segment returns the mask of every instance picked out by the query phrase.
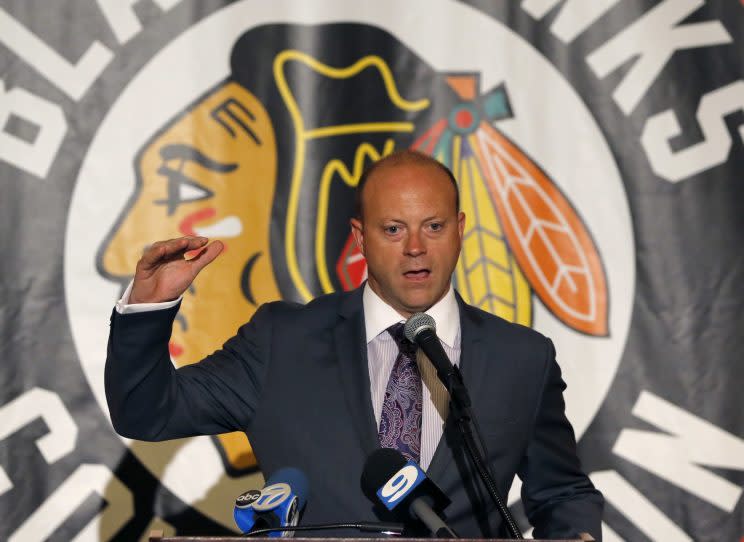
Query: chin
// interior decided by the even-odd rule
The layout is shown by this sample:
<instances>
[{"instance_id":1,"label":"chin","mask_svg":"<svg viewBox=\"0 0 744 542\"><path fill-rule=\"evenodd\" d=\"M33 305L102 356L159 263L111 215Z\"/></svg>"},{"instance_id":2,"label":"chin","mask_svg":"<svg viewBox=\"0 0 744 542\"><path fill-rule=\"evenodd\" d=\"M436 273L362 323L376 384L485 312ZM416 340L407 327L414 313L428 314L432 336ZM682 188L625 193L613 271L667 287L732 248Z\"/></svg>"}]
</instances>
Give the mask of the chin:
<instances>
[{"instance_id":1,"label":"chin","mask_svg":"<svg viewBox=\"0 0 744 542\"><path fill-rule=\"evenodd\" d=\"M417 302L412 302L407 304L406 308L407 312L414 314L419 312L423 312L429 309L434 303L430 301L423 301L417 300Z\"/></svg>"}]
</instances>

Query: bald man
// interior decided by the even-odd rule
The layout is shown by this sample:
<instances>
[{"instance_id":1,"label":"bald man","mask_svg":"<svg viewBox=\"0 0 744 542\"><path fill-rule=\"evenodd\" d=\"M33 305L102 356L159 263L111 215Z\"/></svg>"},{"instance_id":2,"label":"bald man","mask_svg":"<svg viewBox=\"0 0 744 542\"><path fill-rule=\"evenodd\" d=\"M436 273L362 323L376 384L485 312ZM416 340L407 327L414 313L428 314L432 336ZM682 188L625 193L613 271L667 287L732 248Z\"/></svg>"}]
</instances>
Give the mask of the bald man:
<instances>
[{"instance_id":1,"label":"bald man","mask_svg":"<svg viewBox=\"0 0 744 542\"><path fill-rule=\"evenodd\" d=\"M580 468L573 431L564 413L563 383L551 341L541 335L465 304L452 287L451 278L459 256L466 216L459 209L458 185L449 169L430 157L413 151L400 151L381 160L364 173L357 188L357 209L350 228L368 266L368 281L357 290L320 296L306 305L283 302L267 303L219 350L197 364L175 370L170 361L167 343L180 298L200 271L219 256L223 244L203 238L182 238L153 244L138 263L132 285L113 313L106 369L106 388L113 425L122 435L143 440L160 440L240 430L247 434L264 473L290 464L307 473L312 491L303 519L307 523L387 519L362 493L357 485L366 457L383 443L389 444L389 403L403 349L392 330L414 313L425 312L434 318L444 351L461 370L490 454L488 460L500 494L506 496L516 474L523 480L522 499L536 538L573 538L586 531L600 541L603 498ZM448 396L427 359L419 350L408 374L420 375L419 394L411 414L416 430L402 436L428 475L453 501L446 511L447 522L461 537L492 538L506 534L500 516L484 493L448 415ZM145 302L150 310L130 313L131 307ZM198 256L187 260L183 255L196 249Z\"/></svg>"}]
</instances>

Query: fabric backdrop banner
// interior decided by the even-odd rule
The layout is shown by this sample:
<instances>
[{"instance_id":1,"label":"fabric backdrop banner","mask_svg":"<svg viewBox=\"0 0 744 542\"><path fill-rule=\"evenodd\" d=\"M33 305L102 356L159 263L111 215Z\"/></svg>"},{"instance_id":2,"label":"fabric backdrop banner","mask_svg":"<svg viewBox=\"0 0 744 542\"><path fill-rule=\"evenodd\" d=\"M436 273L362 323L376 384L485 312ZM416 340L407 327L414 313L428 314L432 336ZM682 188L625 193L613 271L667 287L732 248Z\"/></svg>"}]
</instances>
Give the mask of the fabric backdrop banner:
<instances>
[{"instance_id":1,"label":"fabric backdrop banner","mask_svg":"<svg viewBox=\"0 0 744 542\"><path fill-rule=\"evenodd\" d=\"M156 240L198 234L224 241L227 251L200 275L185 296L169 345L174 365L192 364L222 344L264 302L281 299L305 302L324 293L355 288L366 278L366 264L349 235L354 190L364 166L398 148L416 148L447 164L457 176L466 220L463 252L453 280L466 301L511 321L532 327L553 338L567 385L566 401L584 467L606 498L604 540L744 540L744 176L744 2L740 0L489 0L325 1L69 0L56 2L3 0L0 15L0 216L2 227L0 290L0 540L138 540L155 527L178 535L235 533L231 510L236 496L263 483L247 437L232 433L152 444L118 437L110 425L102 384L109 316L145 246ZM530 528L521 508L517 479L508 500L525 533Z\"/></svg>"}]
</instances>

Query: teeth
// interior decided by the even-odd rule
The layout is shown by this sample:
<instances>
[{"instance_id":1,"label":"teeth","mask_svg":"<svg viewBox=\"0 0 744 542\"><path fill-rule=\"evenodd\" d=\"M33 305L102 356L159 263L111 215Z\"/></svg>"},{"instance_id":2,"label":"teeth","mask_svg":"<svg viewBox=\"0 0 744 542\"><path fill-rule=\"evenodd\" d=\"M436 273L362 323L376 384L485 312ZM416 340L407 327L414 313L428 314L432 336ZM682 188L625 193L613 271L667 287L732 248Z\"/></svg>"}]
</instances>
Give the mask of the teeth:
<instances>
[{"instance_id":1,"label":"teeth","mask_svg":"<svg viewBox=\"0 0 744 542\"><path fill-rule=\"evenodd\" d=\"M230 238L239 236L242 232L242 221L236 216L228 216L213 224L208 226L194 227L194 230L197 235L211 238L213 237Z\"/></svg>"}]
</instances>

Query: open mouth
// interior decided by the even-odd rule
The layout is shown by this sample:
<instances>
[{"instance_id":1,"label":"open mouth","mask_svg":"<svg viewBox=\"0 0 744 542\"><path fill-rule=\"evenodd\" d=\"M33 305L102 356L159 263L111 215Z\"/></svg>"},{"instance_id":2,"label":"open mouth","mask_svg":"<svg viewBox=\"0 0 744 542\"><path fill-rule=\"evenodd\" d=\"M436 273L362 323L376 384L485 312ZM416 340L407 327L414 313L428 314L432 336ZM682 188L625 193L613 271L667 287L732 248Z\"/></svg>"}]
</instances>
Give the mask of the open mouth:
<instances>
[{"instance_id":1,"label":"open mouth","mask_svg":"<svg viewBox=\"0 0 744 542\"><path fill-rule=\"evenodd\" d=\"M430 269L418 269L416 270L412 270L404 272L404 276L409 280L420 281L427 279L430 275Z\"/></svg>"}]
</instances>

